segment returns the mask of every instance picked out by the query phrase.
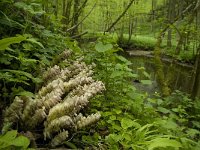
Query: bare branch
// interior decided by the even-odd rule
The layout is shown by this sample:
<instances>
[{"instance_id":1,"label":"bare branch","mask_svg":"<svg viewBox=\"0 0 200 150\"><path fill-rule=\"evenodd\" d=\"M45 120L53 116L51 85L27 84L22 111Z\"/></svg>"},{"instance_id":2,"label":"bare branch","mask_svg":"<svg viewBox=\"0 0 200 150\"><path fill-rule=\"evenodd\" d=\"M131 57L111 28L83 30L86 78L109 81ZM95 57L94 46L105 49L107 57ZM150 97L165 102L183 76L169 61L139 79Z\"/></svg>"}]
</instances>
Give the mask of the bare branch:
<instances>
[{"instance_id":1,"label":"bare branch","mask_svg":"<svg viewBox=\"0 0 200 150\"><path fill-rule=\"evenodd\" d=\"M122 13L112 24L108 29L104 31L104 33L107 32L109 32L120 20L126 13L131 6L135 0L131 0L127 7L126 8Z\"/></svg>"},{"instance_id":2,"label":"bare branch","mask_svg":"<svg viewBox=\"0 0 200 150\"><path fill-rule=\"evenodd\" d=\"M79 23L68 29L67 28L67 32L68 32L76 28L89 16L92 12L96 6L97 3L96 2L92 8L88 13Z\"/></svg>"}]
</instances>

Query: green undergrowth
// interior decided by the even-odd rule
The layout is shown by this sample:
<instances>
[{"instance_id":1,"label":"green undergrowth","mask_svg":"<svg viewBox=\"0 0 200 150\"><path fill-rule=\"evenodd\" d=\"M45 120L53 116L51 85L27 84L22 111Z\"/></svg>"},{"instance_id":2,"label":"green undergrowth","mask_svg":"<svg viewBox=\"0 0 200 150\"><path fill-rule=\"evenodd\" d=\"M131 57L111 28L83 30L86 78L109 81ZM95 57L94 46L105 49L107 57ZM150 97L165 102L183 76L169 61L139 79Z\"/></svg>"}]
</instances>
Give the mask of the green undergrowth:
<instances>
[{"instance_id":1,"label":"green undergrowth","mask_svg":"<svg viewBox=\"0 0 200 150\"><path fill-rule=\"evenodd\" d=\"M195 58L195 52L193 50L189 50L185 51L184 50L179 52L181 53L177 55L175 51L175 48L171 48L171 49L166 48L164 51L164 54L171 57L175 58L180 61L182 62L194 64Z\"/></svg>"},{"instance_id":2,"label":"green undergrowth","mask_svg":"<svg viewBox=\"0 0 200 150\"><path fill-rule=\"evenodd\" d=\"M133 35L129 41L128 36L129 35L124 35L122 39L118 39L118 42L119 46L125 49L130 50L146 50L148 51L153 50L156 44L156 38L148 36L137 35Z\"/></svg>"},{"instance_id":3,"label":"green undergrowth","mask_svg":"<svg viewBox=\"0 0 200 150\"><path fill-rule=\"evenodd\" d=\"M155 47L157 39L154 37L146 35L142 35L132 36L132 37L129 41L128 39L128 35L124 35L122 39L118 40L118 42L119 46L127 50L138 50L153 51ZM187 50L181 50L179 54L176 54L176 43L175 39L172 39L172 47L170 48L167 47L167 40L165 39L164 38L161 46L162 52L163 54L171 57L176 59L180 61L192 63L194 62L196 51L193 50L193 45L190 44L189 49Z\"/></svg>"},{"instance_id":4,"label":"green undergrowth","mask_svg":"<svg viewBox=\"0 0 200 150\"><path fill-rule=\"evenodd\" d=\"M118 43L119 47L129 51L132 50L138 50L153 51L155 47L157 40L155 36L153 35L132 35L130 41L128 34L123 34L123 37L121 38L118 37L116 33L107 33L105 34L113 40L113 41ZM162 53L166 55L176 59L180 61L187 62L193 62L196 51L193 50L193 45L191 44L190 43L189 50L181 50L179 55L176 54L176 48L177 42L173 37L172 42L172 47L170 48L167 47L167 40L168 39L164 38L161 46L162 50ZM83 41L87 42L90 41L94 41L104 35L104 33L102 32L98 32L96 33L90 33L86 35L83 37Z\"/></svg>"},{"instance_id":5,"label":"green undergrowth","mask_svg":"<svg viewBox=\"0 0 200 150\"><path fill-rule=\"evenodd\" d=\"M93 111L100 110L103 117L96 127L96 132L94 132L89 135L85 135L81 138L84 145L89 148L94 147L110 149L115 150L121 149L148 150L163 150L167 149L174 150L197 150L199 146L199 121L200 117L199 110L199 102L189 99L187 95L178 91L174 93L169 97L163 98L156 94L152 99L145 93L138 92L130 81L137 76L139 76L128 67L132 63L115 52L122 50L115 44L110 44L110 37L102 37L95 42L84 46L83 50L85 57L85 61L89 63L95 62L96 66L95 73L95 77L105 83L107 89L103 94L105 95L94 98L91 104Z\"/></svg>"},{"instance_id":6,"label":"green undergrowth","mask_svg":"<svg viewBox=\"0 0 200 150\"><path fill-rule=\"evenodd\" d=\"M76 42L72 41L69 37L65 37L62 33L58 32L56 25L56 20L43 20L43 15L46 13L40 9L42 9L40 3L29 5L23 2L3 1L0 4L0 8L2 8L0 14L1 19L0 24L0 37L1 35L0 44L0 87L1 91L0 96L1 101L0 102L2 108L12 102L13 98L17 95L26 95L30 96L34 94L32 94L42 81L41 76L45 68L51 65L51 61L53 60L55 56L62 52L66 48L73 48L74 51L79 51L79 49ZM49 24L54 25L53 27L47 26L46 23ZM17 15L22 13L24 15Z\"/></svg>"}]
</instances>

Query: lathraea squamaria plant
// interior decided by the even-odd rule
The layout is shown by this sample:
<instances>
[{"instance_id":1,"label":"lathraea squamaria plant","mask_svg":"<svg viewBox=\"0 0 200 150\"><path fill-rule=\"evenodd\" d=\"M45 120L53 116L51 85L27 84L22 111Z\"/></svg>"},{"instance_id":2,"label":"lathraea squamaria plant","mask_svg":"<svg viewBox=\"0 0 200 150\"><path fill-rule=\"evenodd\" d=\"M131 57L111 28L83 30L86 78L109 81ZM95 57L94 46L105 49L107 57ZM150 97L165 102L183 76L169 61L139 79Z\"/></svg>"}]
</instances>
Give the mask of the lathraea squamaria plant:
<instances>
[{"instance_id":1,"label":"lathraea squamaria plant","mask_svg":"<svg viewBox=\"0 0 200 150\"><path fill-rule=\"evenodd\" d=\"M47 70L43 75L44 84L36 94L34 98L23 96L20 97L16 96L12 104L5 111L4 116L4 120L2 132L6 132L10 128L16 127L16 125L22 130L34 132L39 128L43 130L38 132L43 135L44 140L47 140L52 147L56 146L60 144L68 138L72 132L75 132L98 121L101 116L99 112L86 116L82 116L84 115L79 112L83 109L88 105L90 99L105 89L104 84L100 81L95 81L92 77L92 68L96 65L87 65L82 61L82 57L74 61L69 61L68 58L72 54L70 50L66 50L58 56L54 62L58 63L61 61L70 64L66 67L62 68L57 64Z\"/></svg>"}]
</instances>

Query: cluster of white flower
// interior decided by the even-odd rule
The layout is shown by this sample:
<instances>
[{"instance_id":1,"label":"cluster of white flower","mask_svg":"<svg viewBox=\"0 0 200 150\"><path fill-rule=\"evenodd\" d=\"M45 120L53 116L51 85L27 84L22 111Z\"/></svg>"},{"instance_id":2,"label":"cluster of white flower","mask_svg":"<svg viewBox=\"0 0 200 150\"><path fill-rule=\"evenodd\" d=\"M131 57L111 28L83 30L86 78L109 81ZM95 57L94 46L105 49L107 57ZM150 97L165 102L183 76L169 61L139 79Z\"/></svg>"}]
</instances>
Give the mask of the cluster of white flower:
<instances>
[{"instance_id":1,"label":"cluster of white flower","mask_svg":"<svg viewBox=\"0 0 200 150\"><path fill-rule=\"evenodd\" d=\"M62 80L67 81L72 77L80 73L80 71L81 71L86 68L87 68L86 64L83 62L79 62L77 59L72 65L68 67L63 69L62 71L61 69L61 72L59 76L59 78L64 79Z\"/></svg>"},{"instance_id":2,"label":"cluster of white flower","mask_svg":"<svg viewBox=\"0 0 200 150\"><path fill-rule=\"evenodd\" d=\"M77 123L77 128L80 129L90 125L91 124L95 123L96 122L100 119L101 115L99 112L98 113L89 115L88 117L82 117Z\"/></svg>"},{"instance_id":3,"label":"cluster of white flower","mask_svg":"<svg viewBox=\"0 0 200 150\"><path fill-rule=\"evenodd\" d=\"M43 79L45 82L48 81L52 80L58 75L59 75L61 70L59 66L55 65L54 67L48 69L43 75Z\"/></svg>"},{"instance_id":4,"label":"cluster of white flower","mask_svg":"<svg viewBox=\"0 0 200 150\"><path fill-rule=\"evenodd\" d=\"M72 53L72 51L68 49L65 50L60 54L58 56L59 61L63 61L67 59L65 58L68 58Z\"/></svg>"},{"instance_id":5,"label":"cluster of white flower","mask_svg":"<svg viewBox=\"0 0 200 150\"><path fill-rule=\"evenodd\" d=\"M12 122L16 120L20 117L20 113L23 107L24 102L20 97L16 96L13 102L8 109L6 109L5 113L5 117L4 122L9 122L13 121Z\"/></svg>"},{"instance_id":6,"label":"cluster of white flower","mask_svg":"<svg viewBox=\"0 0 200 150\"><path fill-rule=\"evenodd\" d=\"M52 147L54 147L60 144L66 140L68 138L69 132L64 130L65 131L63 131L57 135L52 139L50 144L51 144Z\"/></svg>"},{"instance_id":7,"label":"cluster of white flower","mask_svg":"<svg viewBox=\"0 0 200 150\"><path fill-rule=\"evenodd\" d=\"M2 130L3 133L7 131L20 117L23 107L24 103L24 100L17 96L16 96L13 102L8 109L7 108L4 114L4 124L3 124L4 126Z\"/></svg>"},{"instance_id":8,"label":"cluster of white flower","mask_svg":"<svg viewBox=\"0 0 200 150\"><path fill-rule=\"evenodd\" d=\"M56 133L62 130L63 129L70 129L68 128L73 127L75 126L73 121L71 117L66 115L64 116L63 116L59 118L57 118L52 121L48 124L46 124L46 126L44 130L44 136L45 140L47 136L47 138L52 138L52 134L55 133Z\"/></svg>"},{"instance_id":9,"label":"cluster of white flower","mask_svg":"<svg viewBox=\"0 0 200 150\"><path fill-rule=\"evenodd\" d=\"M14 101L11 105L6 111L4 119L4 123L15 123L18 121L23 121L19 124L26 130L35 129L35 127L43 125L44 129L43 131L44 139L48 138L53 140L49 143L53 146L58 145L64 141L69 135L68 131L73 131L87 126L94 123L100 119L100 113L95 114L85 117L79 112L88 104L90 99L100 92L105 90L104 84L100 81L95 81L91 76L93 72L92 69L95 65L94 64L87 66L84 62L80 62L84 58L80 58L67 67L62 69L56 65L53 67L48 69L46 73L45 72L43 76L45 81L44 85L38 92L34 98L29 97L24 100L16 97ZM65 58L69 56L72 53L65 51L57 57L65 62Z\"/></svg>"}]
</instances>

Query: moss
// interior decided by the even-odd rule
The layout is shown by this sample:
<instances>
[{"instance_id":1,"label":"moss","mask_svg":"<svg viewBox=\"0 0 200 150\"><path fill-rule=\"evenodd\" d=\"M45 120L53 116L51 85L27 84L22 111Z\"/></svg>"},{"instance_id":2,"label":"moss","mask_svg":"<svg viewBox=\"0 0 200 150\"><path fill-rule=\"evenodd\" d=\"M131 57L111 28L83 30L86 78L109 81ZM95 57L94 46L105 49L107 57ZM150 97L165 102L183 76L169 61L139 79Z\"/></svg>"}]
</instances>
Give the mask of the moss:
<instances>
[{"instance_id":1,"label":"moss","mask_svg":"<svg viewBox=\"0 0 200 150\"><path fill-rule=\"evenodd\" d=\"M161 46L162 40L161 36L162 38L161 33L157 40L156 46L154 50L154 54L155 58L154 56L155 61L156 71L157 78L155 79L157 79L157 83L160 85L162 94L164 96L169 96L171 91L168 85L167 79L166 81L165 78L163 66L160 55L161 53Z\"/></svg>"}]
</instances>

